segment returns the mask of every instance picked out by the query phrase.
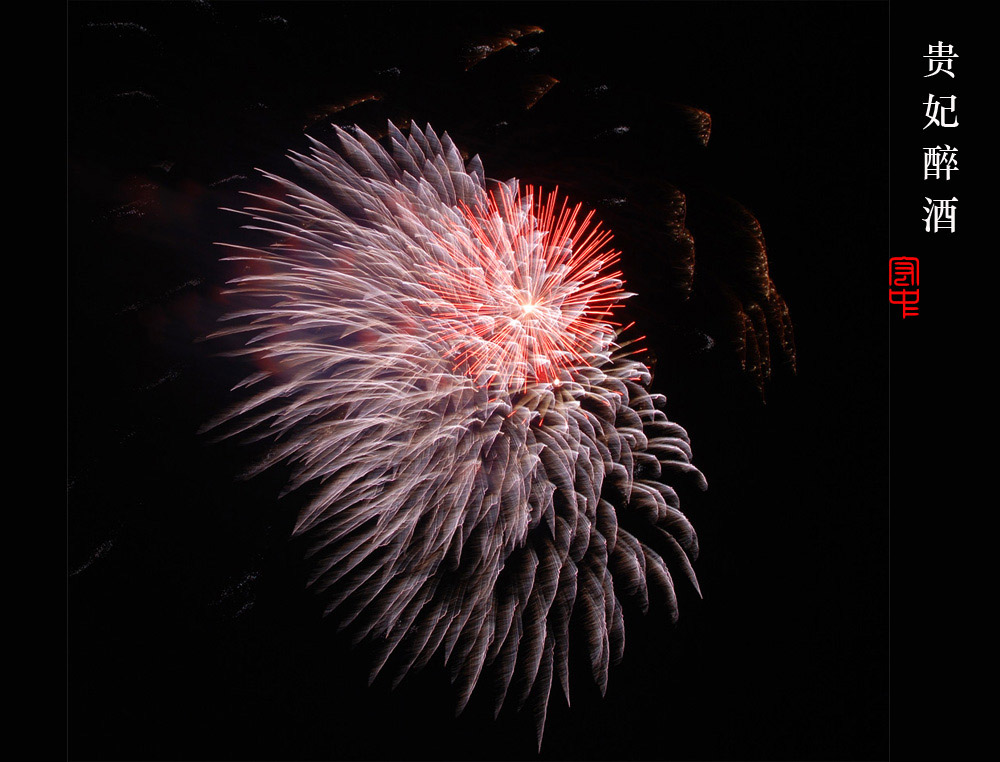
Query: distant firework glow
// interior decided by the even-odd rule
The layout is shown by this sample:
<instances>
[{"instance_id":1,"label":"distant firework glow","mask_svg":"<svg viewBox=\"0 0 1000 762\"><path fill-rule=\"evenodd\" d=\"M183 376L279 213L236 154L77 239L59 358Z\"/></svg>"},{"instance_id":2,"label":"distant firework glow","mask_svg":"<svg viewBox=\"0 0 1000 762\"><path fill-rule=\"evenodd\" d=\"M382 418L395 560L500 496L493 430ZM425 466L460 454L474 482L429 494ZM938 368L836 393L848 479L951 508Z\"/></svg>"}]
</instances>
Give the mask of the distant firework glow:
<instances>
[{"instance_id":1,"label":"distant firework glow","mask_svg":"<svg viewBox=\"0 0 1000 762\"><path fill-rule=\"evenodd\" d=\"M252 195L247 227L268 241L260 247L231 246L232 259L241 270L228 292L238 306L215 335L239 340L235 354L251 358L258 370L240 385L241 402L205 428L271 443L269 454L250 474L283 462L292 468L288 488L309 495L294 531L309 540L310 583L340 622L379 648L371 674L392 670L397 681L438 654L450 672L462 710L480 679L493 683L496 712L506 703L531 707L540 744L554 681L569 699L571 628L601 692L624 649L623 601L632 600L643 610L657 600L676 616L674 577L679 572L698 589L691 563L698 553L695 532L679 508L677 485L705 486L683 428L665 417L663 396L649 392L651 372L629 349L614 314L626 298L610 233L577 206L515 181L488 181L478 156L465 163L449 136L412 127L407 137L390 124L386 148L361 130L339 131L340 151L314 141L309 155L292 154L302 185L268 174L281 193Z\"/></svg>"}]
</instances>

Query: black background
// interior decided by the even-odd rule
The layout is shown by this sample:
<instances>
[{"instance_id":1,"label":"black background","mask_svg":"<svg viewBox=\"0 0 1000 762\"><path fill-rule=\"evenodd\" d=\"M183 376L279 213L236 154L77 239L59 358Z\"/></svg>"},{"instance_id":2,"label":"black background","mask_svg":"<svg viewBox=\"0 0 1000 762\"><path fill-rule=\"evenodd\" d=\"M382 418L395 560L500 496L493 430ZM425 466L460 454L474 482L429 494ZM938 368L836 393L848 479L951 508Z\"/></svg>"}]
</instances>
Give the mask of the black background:
<instances>
[{"instance_id":1,"label":"black background","mask_svg":"<svg viewBox=\"0 0 1000 762\"><path fill-rule=\"evenodd\" d=\"M889 16L887 3L708 3L409 4L71 3L69 7L69 757L76 759L531 759L536 753L528 719L505 713L495 722L482 696L455 720L447 678L432 668L391 692L381 681L367 687L364 648L353 649L304 590L294 544L285 542L298 498L278 498L282 473L237 481L255 453L232 443L212 444L196 430L230 400L227 390L244 372L199 341L226 306L218 291L226 275L211 241L231 239L237 223L217 208L238 203L233 191L254 185L253 167L285 172L284 151L303 147L302 133L330 135L316 108L374 86L390 94L377 106L429 121L483 158L488 174L543 181L562 170L582 197L598 205L609 177L628 188L646 188L665 172L688 193L695 241L717 218L694 210L698 199L733 197L760 219L768 245L772 278L790 306L798 352L797 374L779 361L764 402L723 342L706 349L712 318L660 292L660 266L636 232L614 228L638 316L658 358L656 387L669 395L671 416L687 427L710 491L681 496L702 540L697 570L704 599L682 589L678 625L656 611L627 620L625 656L602 699L581 672L570 709L554 695L541 757L565 759L880 759L889 757L889 336L907 327L887 312L885 284L889 242ZM468 75L456 64L466 41L509 24L538 24L537 54L525 44L499 53ZM537 67L560 81L530 112L533 146L508 139L496 123L519 118L517 72ZM706 149L697 149L676 135L675 102L711 112L714 131ZM923 76L923 39L912 47L914 80ZM628 143L614 144L607 130L629 125ZM593 163L569 166L567 143ZM345 122L376 117L361 106ZM913 331L893 346L912 348ZM607 100L588 100L605 83Z\"/></svg>"}]
</instances>

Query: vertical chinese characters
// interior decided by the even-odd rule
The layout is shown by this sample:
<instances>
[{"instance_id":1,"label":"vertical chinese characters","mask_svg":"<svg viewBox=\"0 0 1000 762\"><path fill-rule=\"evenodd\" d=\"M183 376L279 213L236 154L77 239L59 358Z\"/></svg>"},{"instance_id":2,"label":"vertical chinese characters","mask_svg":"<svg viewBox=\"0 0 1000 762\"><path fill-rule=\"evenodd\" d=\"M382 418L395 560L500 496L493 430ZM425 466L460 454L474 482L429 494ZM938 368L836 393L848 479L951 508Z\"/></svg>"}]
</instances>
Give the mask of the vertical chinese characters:
<instances>
[{"instance_id":1,"label":"vertical chinese characters","mask_svg":"<svg viewBox=\"0 0 1000 762\"><path fill-rule=\"evenodd\" d=\"M957 148L945 143L923 148L924 164L924 180L950 180L952 172L958 171ZM936 199L925 197L927 204L924 208L924 228L927 233L955 232L957 197ZM956 128L958 124L956 95L940 96L928 93L925 115L928 120L923 129L934 128ZM939 41L928 46L928 53L924 56L928 65L928 71L924 78L942 75L955 79L954 60L958 58L953 45Z\"/></svg>"}]
</instances>

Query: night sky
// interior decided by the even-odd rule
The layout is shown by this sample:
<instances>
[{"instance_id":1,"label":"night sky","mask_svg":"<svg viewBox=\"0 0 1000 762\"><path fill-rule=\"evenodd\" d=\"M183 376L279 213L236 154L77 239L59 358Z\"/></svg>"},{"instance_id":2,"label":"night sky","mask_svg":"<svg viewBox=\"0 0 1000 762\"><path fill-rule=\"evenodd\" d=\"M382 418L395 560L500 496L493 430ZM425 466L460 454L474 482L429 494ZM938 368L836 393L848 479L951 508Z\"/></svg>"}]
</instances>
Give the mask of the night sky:
<instances>
[{"instance_id":1,"label":"night sky","mask_svg":"<svg viewBox=\"0 0 1000 762\"><path fill-rule=\"evenodd\" d=\"M679 584L680 619L674 626L663 611L626 615L626 651L602 699L583 668L572 676L573 707L554 693L540 759L873 760L889 755L889 333L884 286L889 236L889 16L887 3L74 3L69 4L68 722L71 759L535 759L530 718L505 711L494 722L488 697L478 692L458 719L446 673L434 663L392 691L381 680L368 688L365 646L353 647L305 588L299 546L287 538L303 496L279 497L285 474L280 468L245 482L238 477L263 451L231 441L215 443L197 429L232 401L229 389L248 369L203 340L229 306L220 293L228 273L213 242L239 237L238 218L219 209L241 205L238 192L261 187L255 168L289 174L285 152L333 135L329 124L430 123L483 160L488 176L552 184L599 210L620 248L633 311L655 360L654 389L668 395L668 415L686 427L709 490L681 492L682 506L699 532L701 555L695 566L704 598ZM797 369L772 341L772 371L761 389L733 339L732 302L755 297L733 220L737 203L759 220L766 240L771 278L791 311ZM697 260L689 299L674 286L676 263L661 247L665 201L671 187L685 192ZM469 46L531 25L542 28L466 70ZM706 147L693 138L686 106L712 114L712 135ZM525 104L551 80L558 81L529 109Z\"/></svg>"}]
</instances>

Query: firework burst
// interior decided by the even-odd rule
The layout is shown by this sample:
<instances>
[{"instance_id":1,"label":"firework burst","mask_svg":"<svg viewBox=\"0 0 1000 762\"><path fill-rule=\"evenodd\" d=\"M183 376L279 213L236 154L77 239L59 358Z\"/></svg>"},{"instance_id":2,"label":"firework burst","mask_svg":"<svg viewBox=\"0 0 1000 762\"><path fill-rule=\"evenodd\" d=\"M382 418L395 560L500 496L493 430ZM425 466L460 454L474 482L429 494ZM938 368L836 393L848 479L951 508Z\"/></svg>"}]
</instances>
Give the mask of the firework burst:
<instances>
[{"instance_id":1,"label":"firework burst","mask_svg":"<svg viewBox=\"0 0 1000 762\"><path fill-rule=\"evenodd\" d=\"M685 478L703 487L684 429L665 417L663 396L649 393L650 371L619 344L614 311L626 297L608 232L553 193L487 180L478 156L466 164L448 136L413 127L408 137L389 124L388 149L363 132L339 133L340 151L314 141L310 153L290 156L305 177L301 185L267 174L284 193L257 197L243 212L268 241L264 248L237 247L232 257L248 270L230 283L241 308L216 335L237 336L260 369L240 386L259 389L208 427L273 442L268 456L252 473L283 461L293 468L288 490L308 488L310 499L294 530L310 540L311 584L357 637L379 644L371 678L389 664L397 681L439 653L456 684L460 711L479 682L493 681L496 712L507 702L531 705L540 744L553 682L569 697L570 620L578 621L583 651L602 693L624 645L623 600L634 599L642 609L657 595L676 617L673 574L682 573L698 588L691 566L698 544L672 485Z\"/></svg>"}]
</instances>

